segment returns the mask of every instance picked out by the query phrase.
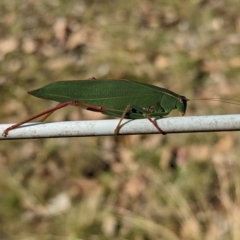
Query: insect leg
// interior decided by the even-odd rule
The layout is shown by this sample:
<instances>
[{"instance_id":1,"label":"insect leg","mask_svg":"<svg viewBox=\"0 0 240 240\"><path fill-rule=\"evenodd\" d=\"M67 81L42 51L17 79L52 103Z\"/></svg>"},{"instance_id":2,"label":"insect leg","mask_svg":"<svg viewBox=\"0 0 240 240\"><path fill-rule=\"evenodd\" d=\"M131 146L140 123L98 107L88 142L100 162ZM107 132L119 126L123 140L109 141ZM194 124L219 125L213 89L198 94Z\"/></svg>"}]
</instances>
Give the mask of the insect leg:
<instances>
[{"instance_id":1,"label":"insect leg","mask_svg":"<svg viewBox=\"0 0 240 240\"><path fill-rule=\"evenodd\" d=\"M59 104L61 108L61 104L63 103L59 103L53 108L57 108L57 109L53 109L51 112L47 113L44 117L39 120L39 122L44 122L55 110L60 109L58 108L56 107L59 107Z\"/></svg>"},{"instance_id":2,"label":"insect leg","mask_svg":"<svg viewBox=\"0 0 240 240\"><path fill-rule=\"evenodd\" d=\"M60 103L58 104L54 107L38 114L31 117L25 120L11 126L4 130L2 135L5 136L7 136L9 131L14 129L22 125L23 124L35 119L39 117L43 116L47 114L47 116L41 119L43 121L44 120L56 110L64 107L71 104L73 102L69 103L71 102L67 102L63 103Z\"/></svg>"},{"instance_id":3,"label":"insect leg","mask_svg":"<svg viewBox=\"0 0 240 240\"><path fill-rule=\"evenodd\" d=\"M125 109L116 128L114 132L114 134L118 134L121 127L121 123L124 117L125 119L126 115L127 114L128 114L133 117L133 114L135 115L137 113L133 113L133 112L133 110L138 111L138 114L141 114L142 117L140 118L146 118L156 127L158 131L164 135L166 134L157 124L154 120L151 119L151 116L161 116L168 115L169 113L168 111L164 112L164 111L159 112L155 112L153 113L145 110L138 107L135 107L131 105L128 105Z\"/></svg>"},{"instance_id":4,"label":"insect leg","mask_svg":"<svg viewBox=\"0 0 240 240\"><path fill-rule=\"evenodd\" d=\"M131 106L132 105L128 105L125 109L118 123L118 124L115 129L114 132L115 135L118 135L119 131L121 127L121 123L128 111L130 110Z\"/></svg>"},{"instance_id":5,"label":"insect leg","mask_svg":"<svg viewBox=\"0 0 240 240\"><path fill-rule=\"evenodd\" d=\"M146 115L147 119L158 129L158 131L164 135L166 135L166 134L157 124L154 120L153 121L149 115Z\"/></svg>"},{"instance_id":6,"label":"insect leg","mask_svg":"<svg viewBox=\"0 0 240 240\"><path fill-rule=\"evenodd\" d=\"M160 109L157 111L151 112L151 111L139 108L140 107L131 106L131 108L136 110L140 113L141 113L142 116L146 118L156 127L158 131L164 135L166 134L157 124L154 120L151 119L151 117L158 116L156 117L164 116L169 114L169 111L165 111L161 109ZM133 113L129 112L131 113L129 114L133 116Z\"/></svg>"},{"instance_id":7,"label":"insect leg","mask_svg":"<svg viewBox=\"0 0 240 240\"><path fill-rule=\"evenodd\" d=\"M62 108L67 106L69 105L76 106L80 106L93 109L97 111L99 111L103 108L102 107L86 104L80 102L74 101L70 101L68 102L58 103L56 106L38 114L31 117L25 120L15 124L7 128L3 131L2 136L7 136L9 131L14 129L17 128L23 124L33 120L39 117L44 116L44 117L39 121L43 121L48 117L55 111ZM43 115L47 115L45 116Z\"/></svg>"}]
</instances>

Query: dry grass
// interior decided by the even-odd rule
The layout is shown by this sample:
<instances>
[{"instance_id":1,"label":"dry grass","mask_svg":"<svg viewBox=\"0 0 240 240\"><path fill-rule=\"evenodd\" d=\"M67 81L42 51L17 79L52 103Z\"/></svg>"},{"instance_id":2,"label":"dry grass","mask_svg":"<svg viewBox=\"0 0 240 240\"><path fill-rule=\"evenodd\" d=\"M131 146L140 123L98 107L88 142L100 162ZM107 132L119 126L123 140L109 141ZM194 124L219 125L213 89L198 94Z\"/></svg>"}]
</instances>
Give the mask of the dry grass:
<instances>
[{"instance_id":1,"label":"dry grass","mask_svg":"<svg viewBox=\"0 0 240 240\"><path fill-rule=\"evenodd\" d=\"M92 240L113 239L132 239L136 240L153 239L182 239L186 240L211 239L227 239L238 240L240 236L240 188L239 133L225 133L188 134L163 136L139 136L87 138L8 141L0 142L0 239L88 239ZM236 0L216 1L168 1L149 0L139 1L83 1L75 0L31 1L1 0L0 5L0 88L1 102L0 115L2 123L16 122L49 107L53 103L28 96L26 91L39 87L52 81L71 79L86 79L93 76L97 78L122 78L156 84L191 98L210 97L227 97L233 99L239 99L240 88L238 82L240 70L240 20L239 16L240 2ZM194 101L189 104L188 115L238 113L239 107L220 103ZM51 117L51 121L100 118L105 116L69 107L56 113Z\"/></svg>"}]
</instances>

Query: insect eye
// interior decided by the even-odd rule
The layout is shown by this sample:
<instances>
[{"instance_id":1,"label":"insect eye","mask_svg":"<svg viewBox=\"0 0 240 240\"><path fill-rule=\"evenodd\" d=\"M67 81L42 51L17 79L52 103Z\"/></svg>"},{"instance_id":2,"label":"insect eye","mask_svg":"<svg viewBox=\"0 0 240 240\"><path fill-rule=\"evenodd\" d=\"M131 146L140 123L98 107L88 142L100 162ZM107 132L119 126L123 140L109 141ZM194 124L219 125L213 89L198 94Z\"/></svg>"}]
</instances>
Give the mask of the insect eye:
<instances>
[{"instance_id":1,"label":"insect eye","mask_svg":"<svg viewBox=\"0 0 240 240\"><path fill-rule=\"evenodd\" d=\"M186 97L182 96L179 98L180 103L183 103L187 101Z\"/></svg>"}]
</instances>

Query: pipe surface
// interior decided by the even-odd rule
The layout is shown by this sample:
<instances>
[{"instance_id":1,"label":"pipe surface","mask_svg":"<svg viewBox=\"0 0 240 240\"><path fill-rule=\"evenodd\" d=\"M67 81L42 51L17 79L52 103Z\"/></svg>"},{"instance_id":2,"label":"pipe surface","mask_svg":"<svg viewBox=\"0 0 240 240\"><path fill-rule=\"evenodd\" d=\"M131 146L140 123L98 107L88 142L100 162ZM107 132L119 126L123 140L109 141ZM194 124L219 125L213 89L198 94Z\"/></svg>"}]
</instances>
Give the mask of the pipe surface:
<instances>
[{"instance_id":1,"label":"pipe surface","mask_svg":"<svg viewBox=\"0 0 240 240\"><path fill-rule=\"evenodd\" d=\"M0 136L0 140L21 139L46 138L80 137L95 136L114 136L114 131L120 119L111 119L109 120L99 120L77 121L55 122L28 123L23 125L20 127L10 131L6 137L1 134ZM167 134L174 133L206 132L231 131L240 131L240 114L233 115L219 115L197 116L174 117L170 117L158 119L156 121L159 127ZM135 120L123 119L119 135L153 134L160 134L154 125L147 119L141 119ZM0 131L1 133L8 127L13 124L0 124Z\"/></svg>"}]
</instances>

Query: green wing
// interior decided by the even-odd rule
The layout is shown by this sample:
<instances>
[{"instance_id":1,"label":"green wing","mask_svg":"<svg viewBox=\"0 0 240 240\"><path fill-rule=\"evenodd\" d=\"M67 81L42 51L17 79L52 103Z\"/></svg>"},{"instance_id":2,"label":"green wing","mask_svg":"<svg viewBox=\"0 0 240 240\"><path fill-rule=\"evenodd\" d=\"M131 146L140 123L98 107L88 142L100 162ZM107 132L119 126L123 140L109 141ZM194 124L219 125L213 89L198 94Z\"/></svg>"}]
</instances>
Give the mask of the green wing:
<instances>
[{"instance_id":1,"label":"green wing","mask_svg":"<svg viewBox=\"0 0 240 240\"><path fill-rule=\"evenodd\" d=\"M180 96L166 89L161 88L152 85L141 83L125 80L78 80L74 81L62 81L51 83L43 87L36 90L30 91L29 94L40 98L52 100L59 102L76 101L96 106L100 106L110 110L116 110L121 112L125 109L127 105L137 106L139 108L144 108L155 105L160 102L162 98L165 94L170 95L174 97L178 97Z\"/></svg>"}]
</instances>

